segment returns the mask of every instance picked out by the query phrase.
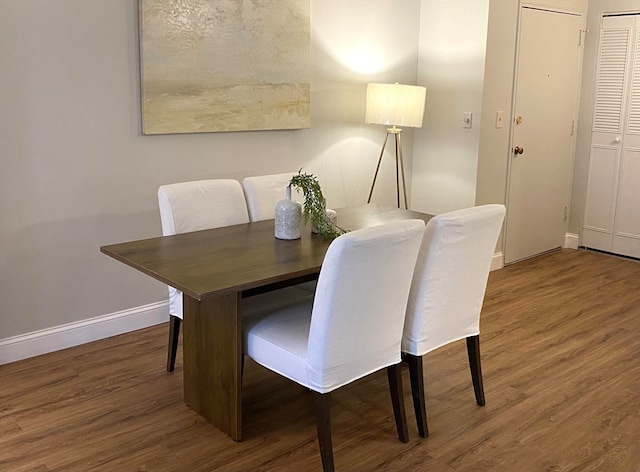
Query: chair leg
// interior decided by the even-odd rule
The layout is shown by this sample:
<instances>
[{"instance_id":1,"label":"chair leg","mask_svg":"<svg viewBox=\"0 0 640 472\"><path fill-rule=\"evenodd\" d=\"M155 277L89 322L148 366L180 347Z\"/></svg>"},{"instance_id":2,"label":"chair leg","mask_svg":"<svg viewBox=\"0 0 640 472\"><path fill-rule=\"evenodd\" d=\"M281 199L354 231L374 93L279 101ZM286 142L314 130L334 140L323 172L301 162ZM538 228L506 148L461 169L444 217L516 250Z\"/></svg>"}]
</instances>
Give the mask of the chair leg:
<instances>
[{"instance_id":1,"label":"chair leg","mask_svg":"<svg viewBox=\"0 0 640 472\"><path fill-rule=\"evenodd\" d=\"M399 438L401 442L406 443L409 441L408 429L405 410L401 369L401 363L387 367L388 380L395 420Z\"/></svg>"},{"instance_id":2,"label":"chair leg","mask_svg":"<svg viewBox=\"0 0 640 472\"><path fill-rule=\"evenodd\" d=\"M479 406L485 406L485 400L482 375L481 364L479 341L479 335L475 335L466 338L468 356L473 385L476 401Z\"/></svg>"},{"instance_id":3,"label":"chair leg","mask_svg":"<svg viewBox=\"0 0 640 472\"><path fill-rule=\"evenodd\" d=\"M423 357L404 353L403 357L409 368L412 396L418 431L421 437L426 438L429 434L427 420L425 396L423 373Z\"/></svg>"},{"instance_id":4,"label":"chair leg","mask_svg":"<svg viewBox=\"0 0 640 472\"><path fill-rule=\"evenodd\" d=\"M179 317L171 315L169 323L169 341L168 345L167 366L167 371L172 372L174 371L178 345L180 328L181 320Z\"/></svg>"},{"instance_id":5,"label":"chair leg","mask_svg":"<svg viewBox=\"0 0 640 472\"><path fill-rule=\"evenodd\" d=\"M322 394L314 391L315 399L317 431L319 446L324 472L335 472L333 457L330 418L330 393Z\"/></svg>"}]
</instances>

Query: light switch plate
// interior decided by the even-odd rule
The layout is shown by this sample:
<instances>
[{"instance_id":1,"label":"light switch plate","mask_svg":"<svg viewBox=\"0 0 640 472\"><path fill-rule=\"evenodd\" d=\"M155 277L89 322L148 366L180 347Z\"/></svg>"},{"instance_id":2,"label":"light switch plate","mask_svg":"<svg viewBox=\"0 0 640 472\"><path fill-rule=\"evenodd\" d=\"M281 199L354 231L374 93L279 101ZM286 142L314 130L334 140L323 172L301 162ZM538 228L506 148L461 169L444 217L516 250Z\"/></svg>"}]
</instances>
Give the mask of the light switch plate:
<instances>
[{"instance_id":1,"label":"light switch plate","mask_svg":"<svg viewBox=\"0 0 640 472\"><path fill-rule=\"evenodd\" d=\"M466 128L472 128L472 112L464 112L463 117L463 127Z\"/></svg>"}]
</instances>

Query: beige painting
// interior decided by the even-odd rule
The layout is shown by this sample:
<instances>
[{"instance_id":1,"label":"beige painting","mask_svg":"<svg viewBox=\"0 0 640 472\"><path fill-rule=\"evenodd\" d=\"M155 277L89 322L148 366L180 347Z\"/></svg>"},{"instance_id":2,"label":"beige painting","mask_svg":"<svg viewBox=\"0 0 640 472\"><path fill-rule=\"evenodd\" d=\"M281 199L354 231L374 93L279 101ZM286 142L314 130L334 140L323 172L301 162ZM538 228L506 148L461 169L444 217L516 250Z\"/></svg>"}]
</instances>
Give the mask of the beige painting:
<instances>
[{"instance_id":1,"label":"beige painting","mask_svg":"<svg viewBox=\"0 0 640 472\"><path fill-rule=\"evenodd\" d=\"M189 133L310 128L309 44L310 40L309 0L139 0L141 68L142 117L144 134Z\"/></svg>"}]
</instances>

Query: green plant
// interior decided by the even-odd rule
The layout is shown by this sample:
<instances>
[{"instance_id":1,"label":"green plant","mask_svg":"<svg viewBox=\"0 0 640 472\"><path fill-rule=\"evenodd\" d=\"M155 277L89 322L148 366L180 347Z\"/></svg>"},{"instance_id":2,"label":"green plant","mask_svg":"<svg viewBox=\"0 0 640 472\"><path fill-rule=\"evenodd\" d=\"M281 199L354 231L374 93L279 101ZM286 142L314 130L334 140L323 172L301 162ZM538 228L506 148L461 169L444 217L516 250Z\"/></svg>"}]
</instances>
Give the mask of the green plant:
<instances>
[{"instance_id":1,"label":"green plant","mask_svg":"<svg viewBox=\"0 0 640 472\"><path fill-rule=\"evenodd\" d=\"M326 200L323 195L320 185L316 177L312 174L303 173L301 168L298 173L291 178L290 186L299 189L304 194L303 215L305 223L310 220L318 235L323 238L330 239L334 239L347 231L331 223L326 213Z\"/></svg>"}]
</instances>

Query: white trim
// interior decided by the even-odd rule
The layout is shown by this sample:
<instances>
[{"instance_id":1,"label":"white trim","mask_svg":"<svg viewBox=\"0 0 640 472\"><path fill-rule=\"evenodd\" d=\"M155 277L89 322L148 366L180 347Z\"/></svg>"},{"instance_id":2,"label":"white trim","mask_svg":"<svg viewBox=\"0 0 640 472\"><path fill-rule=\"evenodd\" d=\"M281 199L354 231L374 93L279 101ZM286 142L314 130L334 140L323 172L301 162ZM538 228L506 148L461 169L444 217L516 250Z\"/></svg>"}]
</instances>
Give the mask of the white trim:
<instances>
[{"instance_id":1,"label":"white trim","mask_svg":"<svg viewBox=\"0 0 640 472\"><path fill-rule=\"evenodd\" d=\"M504 256L502 252L498 252L493 255L491 262L490 271L491 271L504 268Z\"/></svg>"},{"instance_id":2,"label":"white trim","mask_svg":"<svg viewBox=\"0 0 640 472\"><path fill-rule=\"evenodd\" d=\"M0 339L0 365L64 349L136 330L159 324L168 321L168 301L163 301L137 307L93 318L8 338Z\"/></svg>"},{"instance_id":3,"label":"white trim","mask_svg":"<svg viewBox=\"0 0 640 472\"><path fill-rule=\"evenodd\" d=\"M579 246L579 236L576 234L570 233L566 233L565 236L564 244L564 248L577 250Z\"/></svg>"}]
</instances>

